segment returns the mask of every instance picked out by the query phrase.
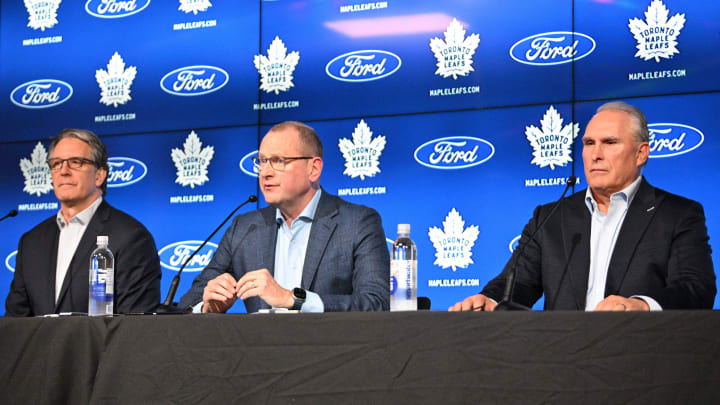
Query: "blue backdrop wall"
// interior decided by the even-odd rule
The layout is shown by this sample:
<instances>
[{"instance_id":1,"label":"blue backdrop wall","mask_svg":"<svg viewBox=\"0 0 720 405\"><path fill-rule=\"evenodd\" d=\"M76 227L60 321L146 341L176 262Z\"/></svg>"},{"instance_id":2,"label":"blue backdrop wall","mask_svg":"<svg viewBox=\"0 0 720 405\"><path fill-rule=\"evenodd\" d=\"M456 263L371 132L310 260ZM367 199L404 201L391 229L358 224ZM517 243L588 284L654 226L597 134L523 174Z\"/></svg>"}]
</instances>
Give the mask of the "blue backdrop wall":
<instances>
[{"instance_id":1,"label":"blue backdrop wall","mask_svg":"<svg viewBox=\"0 0 720 405\"><path fill-rule=\"evenodd\" d=\"M349 200L376 208L381 213L389 247L398 223L410 223L419 254L418 294L432 298L433 309L442 309L478 290L501 270L535 206L557 199L569 174L579 175L577 190L585 187L580 157L582 132L597 106L608 100L625 100L645 110L652 132L651 159L644 172L651 184L703 202L712 243L720 239L717 173L720 91L720 2L669 0L514 0L505 2L472 0L306 1L153 0L24 1L3 1L0 7L0 95L0 212L17 209L21 214L0 224L0 298L8 294L19 236L58 210L45 163L49 139L66 127L88 128L99 134L110 148L111 180L106 200L141 220L155 236L163 267L163 296L180 263L235 206L260 190L249 159L257 150L259 140L272 124L286 120L303 120L316 129L325 146L324 188ZM188 268L180 287L181 295L214 252L221 231Z\"/></svg>"}]
</instances>

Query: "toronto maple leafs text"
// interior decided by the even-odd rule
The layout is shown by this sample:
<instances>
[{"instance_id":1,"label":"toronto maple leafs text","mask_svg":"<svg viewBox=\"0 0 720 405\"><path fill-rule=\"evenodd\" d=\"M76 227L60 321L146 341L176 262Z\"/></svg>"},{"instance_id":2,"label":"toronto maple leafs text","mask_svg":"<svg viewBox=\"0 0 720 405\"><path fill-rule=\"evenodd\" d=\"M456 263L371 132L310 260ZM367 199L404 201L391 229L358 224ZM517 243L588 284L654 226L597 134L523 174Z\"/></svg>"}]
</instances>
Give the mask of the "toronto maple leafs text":
<instances>
[{"instance_id":1,"label":"toronto maple leafs text","mask_svg":"<svg viewBox=\"0 0 720 405\"><path fill-rule=\"evenodd\" d=\"M340 13L355 12L373 10L380 9L384 9L388 7L388 2L370 2L366 3L350 5L340 6Z\"/></svg>"},{"instance_id":2,"label":"toronto maple leafs text","mask_svg":"<svg viewBox=\"0 0 720 405\"><path fill-rule=\"evenodd\" d=\"M31 46L49 44L58 43L62 42L63 38L62 36L48 36L50 37L45 37L25 39L21 42L23 46Z\"/></svg>"},{"instance_id":3,"label":"toronto maple leafs text","mask_svg":"<svg viewBox=\"0 0 720 405\"><path fill-rule=\"evenodd\" d=\"M121 121L136 120L136 113L125 113L123 114L112 114L96 116L94 118L94 122L110 122Z\"/></svg>"},{"instance_id":4,"label":"toronto maple leafs text","mask_svg":"<svg viewBox=\"0 0 720 405\"><path fill-rule=\"evenodd\" d=\"M354 187L350 188L342 188L338 189L337 194L340 196L346 196L369 195L377 195L386 194L386 187Z\"/></svg>"}]
</instances>

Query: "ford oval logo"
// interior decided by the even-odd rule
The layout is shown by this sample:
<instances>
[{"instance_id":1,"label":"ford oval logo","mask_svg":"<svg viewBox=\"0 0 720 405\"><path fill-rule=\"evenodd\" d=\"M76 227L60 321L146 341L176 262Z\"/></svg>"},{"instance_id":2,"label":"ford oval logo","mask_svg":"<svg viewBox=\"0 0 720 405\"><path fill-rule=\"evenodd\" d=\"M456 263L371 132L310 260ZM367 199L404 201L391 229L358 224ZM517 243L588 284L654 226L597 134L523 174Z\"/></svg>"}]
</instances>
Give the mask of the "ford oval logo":
<instances>
[{"instance_id":1,"label":"ford oval logo","mask_svg":"<svg viewBox=\"0 0 720 405\"><path fill-rule=\"evenodd\" d=\"M15 250L6 257L5 262L6 267L9 271L13 272L15 271L16 261L17 250Z\"/></svg>"},{"instance_id":2,"label":"ford oval logo","mask_svg":"<svg viewBox=\"0 0 720 405\"><path fill-rule=\"evenodd\" d=\"M12 102L19 107L34 109L47 108L56 106L68 100L73 95L73 88L67 83L59 80L49 79L41 79L24 83L15 88L11 93L10 97Z\"/></svg>"},{"instance_id":3,"label":"ford oval logo","mask_svg":"<svg viewBox=\"0 0 720 405\"><path fill-rule=\"evenodd\" d=\"M108 159L109 171L107 185L109 187L124 187L136 183L145 177L147 173L147 167L142 161L127 157L112 157Z\"/></svg>"},{"instance_id":4,"label":"ford oval logo","mask_svg":"<svg viewBox=\"0 0 720 405\"><path fill-rule=\"evenodd\" d=\"M250 176L258 178L258 173L254 167L253 163L251 158L258 155L258 149L243 156L239 163L239 167L241 171Z\"/></svg>"},{"instance_id":5,"label":"ford oval logo","mask_svg":"<svg viewBox=\"0 0 720 405\"><path fill-rule=\"evenodd\" d=\"M178 271L182 265L190 256L204 241L191 240L172 243L159 250L158 253L162 267L174 271ZM203 270L209 263L218 246L214 243L208 242L193 258L187 265L184 270L186 272L198 272Z\"/></svg>"},{"instance_id":6,"label":"ford oval logo","mask_svg":"<svg viewBox=\"0 0 720 405\"><path fill-rule=\"evenodd\" d=\"M650 133L650 158L662 158L675 156L687 153L698 148L704 141L704 134L696 128L686 125L674 123L654 123L648 125Z\"/></svg>"},{"instance_id":7,"label":"ford oval logo","mask_svg":"<svg viewBox=\"0 0 720 405\"><path fill-rule=\"evenodd\" d=\"M493 145L489 142L483 139L464 136L455 136L436 139L427 142L418 147L414 153L414 157L417 162L425 166L436 169L463 169L481 164L489 160L494 154L495 150Z\"/></svg>"},{"instance_id":8,"label":"ford oval logo","mask_svg":"<svg viewBox=\"0 0 720 405\"><path fill-rule=\"evenodd\" d=\"M229 76L226 71L218 67L203 65L197 65L180 68L172 71L167 74L161 79L160 84L161 88L166 92L173 95L182 96L195 96L207 94L218 90L226 85L229 80Z\"/></svg>"},{"instance_id":9,"label":"ford oval logo","mask_svg":"<svg viewBox=\"0 0 720 405\"><path fill-rule=\"evenodd\" d=\"M147 0L143 3L142 0L87 0L85 7L86 12L93 16L100 18L120 18L129 16L138 13L143 10L149 5L151 0ZM139 7L138 3L143 4Z\"/></svg>"},{"instance_id":10,"label":"ford oval logo","mask_svg":"<svg viewBox=\"0 0 720 405\"><path fill-rule=\"evenodd\" d=\"M508 246L510 252L513 253L514 251L517 247L518 246L521 235L519 235L517 236L511 240Z\"/></svg>"},{"instance_id":11,"label":"ford oval logo","mask_svg":"<svg viewBox=\"0 0 720 405\"><path fill-rule=\"evenodd\" d=\"M391 52L380 50L361 50L344 54L336 57L326 64L326 71L327 75L337 80L349 82L362 82L376 80L386 77L396 72L400 67L402 63L400 57Z\"/></svg>"},{"instance_id":12,"label":"ford oval logo","mask_svg":"<svg viewBox=\"0 0 720 405\"><path fill-rule=\"evenodd\" d=\"M538 34L525 38L517 42L511 47L509 52L511 57L516 61L524 64L533 65L555 65L567 63L581 59L587 56L594 51L596 44L595 40L590 36L577 32L558 31Z\"/></svg>"}]
</instances>

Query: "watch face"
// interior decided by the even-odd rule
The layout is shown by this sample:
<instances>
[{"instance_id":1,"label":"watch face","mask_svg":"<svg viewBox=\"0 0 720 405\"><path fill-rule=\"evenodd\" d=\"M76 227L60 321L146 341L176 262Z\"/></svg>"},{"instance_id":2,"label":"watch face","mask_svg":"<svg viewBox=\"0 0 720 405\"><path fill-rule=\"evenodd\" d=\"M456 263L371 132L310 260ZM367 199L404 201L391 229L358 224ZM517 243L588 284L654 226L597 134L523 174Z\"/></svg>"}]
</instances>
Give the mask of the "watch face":
<instances>
[{"instance_id":1,"label":"watch face","mask_svg":"<svg viewBox=\"0 0 720 405\"><path fill-rule=\"evenodd\" d=\"M294 288L293 293L293 294L297 299L304 300L306 299L306 292L304 289L300 288Z\"/></svg>"}]
</instances>

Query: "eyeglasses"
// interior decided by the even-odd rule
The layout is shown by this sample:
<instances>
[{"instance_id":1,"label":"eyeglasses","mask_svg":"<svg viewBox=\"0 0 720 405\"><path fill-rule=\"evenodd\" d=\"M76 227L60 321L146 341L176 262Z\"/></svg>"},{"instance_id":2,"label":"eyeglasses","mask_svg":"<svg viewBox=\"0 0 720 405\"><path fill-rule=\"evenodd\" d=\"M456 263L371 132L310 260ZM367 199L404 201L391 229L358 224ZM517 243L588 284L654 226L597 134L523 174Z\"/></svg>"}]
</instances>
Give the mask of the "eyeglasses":
<instances>
[{"instance_id":1,"label":"eyeglasses","mask_svg":"<svg viewBox=\"0 0 720 405\"><path fill-rule=\"evenodd\" d=\"M314 159L310 156L297 157L293 157L273 156L268 158L256 156L252 158L253 166L258 172L261 167L266 165L269 163L271 167L275 170L281 171L285 170L287 163L288 163L294 160Z\"/></svg>"},{"instance_id":2,"label":"eyeglasses","mask_svg":"<svg viewBox=\"0 0 720 405\"><path fill-rule=\"evenodd\" d=\"M67 162L68 167L71 169L80 169L84 164L88 163L97 166L97 164L95 161L81 157L71 157L64 159L56 158L48 159L47 162L48 165L52 171L57 171L61 170L64 162Z\"/></svg>"}]
</instances>

